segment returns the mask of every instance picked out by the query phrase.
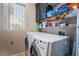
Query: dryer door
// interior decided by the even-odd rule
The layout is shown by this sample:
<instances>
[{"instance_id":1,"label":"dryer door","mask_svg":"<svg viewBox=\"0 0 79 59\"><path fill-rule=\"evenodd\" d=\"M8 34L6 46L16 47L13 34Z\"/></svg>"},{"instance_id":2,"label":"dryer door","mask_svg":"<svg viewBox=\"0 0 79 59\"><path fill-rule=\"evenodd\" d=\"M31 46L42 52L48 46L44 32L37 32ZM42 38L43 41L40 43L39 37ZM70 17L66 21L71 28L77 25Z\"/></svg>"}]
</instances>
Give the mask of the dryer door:
<instances>
[{"instance_id":1,"label":"dryer door","mask_svg":"<svg viewBox=\"0 0 79 59\"><path fill-rule=\"evenodd\" d=\"M29 43L27 36L25 39L25 54L28 55Z\"/></svg>"},{"instance_id":2,"label":"dryer door","mask_svg":"<svg viewBox=\"0 0 79 59\"><path fill-rule=\"evenodd\" d=\"M28 52L29 45L29 42L27 36L25 39L25 48Z\"/></svg>"},{"instance_id":3,"label":"dryer door","mask_svg":"<svg viewBox=\"0 0 79 59\"><path fill-rule=\"evenodd\" d=\"M41 56L40 52L38 48L34 42L33 42L30 49L30 55L33 56Z\"/></svg>"}]
</instances>

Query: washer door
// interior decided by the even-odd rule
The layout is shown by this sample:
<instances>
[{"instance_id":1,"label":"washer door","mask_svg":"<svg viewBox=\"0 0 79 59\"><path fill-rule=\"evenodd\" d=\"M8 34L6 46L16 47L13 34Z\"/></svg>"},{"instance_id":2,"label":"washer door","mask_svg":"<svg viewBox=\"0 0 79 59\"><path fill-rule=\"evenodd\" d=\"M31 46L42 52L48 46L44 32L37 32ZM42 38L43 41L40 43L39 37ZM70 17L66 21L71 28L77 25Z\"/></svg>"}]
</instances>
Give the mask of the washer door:
<instances>
[{"instance_id":1,"label":"washer door","mask_svg":"<svg viewBox=\"0 0 79 59\"><path fill-rule=\"evenodd\" d=\"M34 42L33 42L30 49L30 55L33 56L41 56L40 52L38 48Z\"/></svg>"},{"instance_id":2,"label":"washer door","mask_svg":"<svg viewBox=\"0 0 79 59\"><path fill-rule=\"evenodd\" d=\"M28 52L29 45L29 42L27 36L25 39L25 48Z\"/></svg>"}]
</instances>

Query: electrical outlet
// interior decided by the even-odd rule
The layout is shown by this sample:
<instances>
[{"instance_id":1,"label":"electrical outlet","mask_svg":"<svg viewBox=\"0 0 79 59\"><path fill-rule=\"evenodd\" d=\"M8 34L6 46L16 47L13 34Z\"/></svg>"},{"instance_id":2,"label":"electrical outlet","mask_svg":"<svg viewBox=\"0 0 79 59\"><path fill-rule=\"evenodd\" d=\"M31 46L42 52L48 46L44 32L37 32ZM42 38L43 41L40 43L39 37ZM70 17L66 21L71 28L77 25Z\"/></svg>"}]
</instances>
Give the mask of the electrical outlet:
<instances>
[{"instance_id":1,"label":"electrical outlet","mask_svg":"<svg viewBox=\"0 0 79 59\"><path fill-rule=\"evenodd\" d=\"M11 41L10 44L13 45L13 41Z\"/></svg>"}]
</instances>

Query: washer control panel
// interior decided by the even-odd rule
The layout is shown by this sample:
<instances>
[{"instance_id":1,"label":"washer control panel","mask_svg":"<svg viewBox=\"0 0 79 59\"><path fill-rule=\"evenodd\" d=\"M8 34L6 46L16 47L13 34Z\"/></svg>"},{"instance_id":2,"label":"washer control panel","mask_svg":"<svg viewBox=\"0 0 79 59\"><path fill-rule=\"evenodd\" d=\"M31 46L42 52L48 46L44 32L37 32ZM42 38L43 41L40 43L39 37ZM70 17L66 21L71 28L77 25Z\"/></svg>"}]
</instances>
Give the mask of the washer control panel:
<instances>
[{"instance_id":1,"label":"washer control panel","mask_svg":"<svg viewBox=\"0 0 79 59\"><path fill-rule=\"evenodd\" d=\"M33 41L37 46L43 50L45 49L47 44L46 43L46 42L41 41L43 40L33 39Z\"/></svg>"}]
</instances>

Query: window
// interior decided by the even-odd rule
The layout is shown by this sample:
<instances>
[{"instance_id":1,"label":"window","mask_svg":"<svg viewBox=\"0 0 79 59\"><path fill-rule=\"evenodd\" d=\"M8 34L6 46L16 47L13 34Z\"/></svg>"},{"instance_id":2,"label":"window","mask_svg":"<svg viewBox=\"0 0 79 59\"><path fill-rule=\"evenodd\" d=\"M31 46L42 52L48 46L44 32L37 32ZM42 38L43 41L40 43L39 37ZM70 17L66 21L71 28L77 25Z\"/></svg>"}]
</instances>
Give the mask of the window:
<instances>
[{"instance_id":1,"label":"window","mask_svg":"<svg viewBox=\"0 0 79 59\"><path fill-rule=\"evenodd\" d=\"M6 31L11 30L15 31L15 30L19 31L20 30L24 30L24 23L25 25L24 20L24 10L25 6L24 5L13 3L15 4L6 4L8 3L4 4L4 16L3 27Z\"/></svg>"}]
</instances>

